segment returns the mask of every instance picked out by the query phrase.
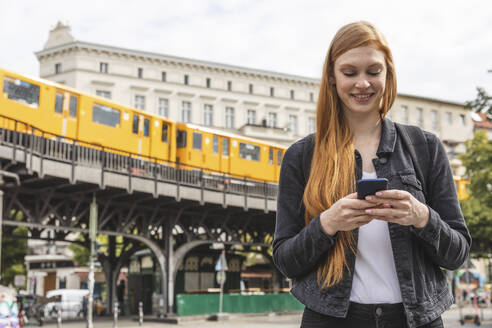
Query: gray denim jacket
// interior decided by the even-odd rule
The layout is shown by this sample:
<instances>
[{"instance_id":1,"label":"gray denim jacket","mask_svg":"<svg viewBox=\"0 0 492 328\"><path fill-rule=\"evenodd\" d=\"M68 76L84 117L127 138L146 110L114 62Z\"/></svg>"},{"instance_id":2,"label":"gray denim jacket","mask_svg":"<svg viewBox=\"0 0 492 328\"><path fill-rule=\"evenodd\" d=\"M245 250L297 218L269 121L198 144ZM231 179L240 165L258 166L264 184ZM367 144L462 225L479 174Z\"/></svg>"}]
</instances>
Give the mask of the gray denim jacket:
<instances>
[{"instance_id":1,"label":"gray denim jacket","mask_svg":"<svg viewBox=\"0 0 492 328\"><path fill-rule=\"evenodd\" d=\"M429 205L430 217L428 224L421 229L389 223L389 230L395 264L408 324L412 328L431 322L442 314L454 302L444 274L440 267L450 270L455 270L463 264L469 253L471 238L459 206L452 174L444 148L436 136L428 132L424 132L428 145L431 168L429 172L426 191L429 199L425 199L420 181L416 177L410 154L406 152L393 122L386 118L382 125L382 133L377 155L373 161L378 177L389 179L389 189L407 190L418 200ZM310 135L291 145L285 153L281 169L277 202L276 225L273 246L273 256L275 264L282 273L293 280L292 294L307 307L322 314L338 317L345 317L348 311L355 261L355 255L347 249L346 254L350 270L344 269L344 275L341 282L329 288L320 289L317 283L317 270L320 260L324 258L334 244L335 238L325 234L321 229L319 216L315 217L306 227L304 219L305 207L301 199L309 176L314 141ZM356 178L360 179L362 175L362 160L359 153L355 150L356 164ZM357 240L358 228L352 232Z\"/></svg>"}]
</instances>

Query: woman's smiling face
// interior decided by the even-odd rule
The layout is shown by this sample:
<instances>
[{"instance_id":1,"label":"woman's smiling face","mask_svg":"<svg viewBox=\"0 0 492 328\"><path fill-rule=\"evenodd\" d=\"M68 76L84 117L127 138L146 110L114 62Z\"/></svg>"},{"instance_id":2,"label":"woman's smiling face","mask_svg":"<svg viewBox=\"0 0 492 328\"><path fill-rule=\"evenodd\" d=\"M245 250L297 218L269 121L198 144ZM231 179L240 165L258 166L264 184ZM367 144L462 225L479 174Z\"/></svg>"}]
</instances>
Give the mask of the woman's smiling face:
<instances>
[{"instance_id":1,"label":"woman's smiling face","mask_svg":"<svg viewBox=\"0 0 492 328\"><path fill-rule=\"evenodd\" d=\"M386 71L385 56L383 52L370 46L364 46L351 49L338 57L334 64L334 77L331 78L331 82L336 84L337 93L342 103L344 111L356 114L367 114L380 109L382 97L385 91Z\"/></svg>"}]
</instances>

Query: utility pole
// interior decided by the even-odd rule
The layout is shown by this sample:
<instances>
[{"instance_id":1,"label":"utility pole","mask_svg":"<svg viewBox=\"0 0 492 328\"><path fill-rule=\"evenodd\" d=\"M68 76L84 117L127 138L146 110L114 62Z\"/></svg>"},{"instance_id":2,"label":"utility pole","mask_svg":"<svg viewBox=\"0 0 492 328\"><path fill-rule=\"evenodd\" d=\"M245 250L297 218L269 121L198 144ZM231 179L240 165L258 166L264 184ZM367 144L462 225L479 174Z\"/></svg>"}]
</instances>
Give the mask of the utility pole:
<instances>
[{"instance_id":1,"label":"utility pole","mask_svg":"<svg viewBox=\"0 0 492 328\"><path fill-rule=\"evenodd\" d=\"M89 230L90 250L90 260L89 283L88 310L87 315L87 328L93 328L93 318L94 284L94 269L95 247L97 233L98 211L95 194L94 193L92 202L90 206Z\"/></svg>"}]
</instances>

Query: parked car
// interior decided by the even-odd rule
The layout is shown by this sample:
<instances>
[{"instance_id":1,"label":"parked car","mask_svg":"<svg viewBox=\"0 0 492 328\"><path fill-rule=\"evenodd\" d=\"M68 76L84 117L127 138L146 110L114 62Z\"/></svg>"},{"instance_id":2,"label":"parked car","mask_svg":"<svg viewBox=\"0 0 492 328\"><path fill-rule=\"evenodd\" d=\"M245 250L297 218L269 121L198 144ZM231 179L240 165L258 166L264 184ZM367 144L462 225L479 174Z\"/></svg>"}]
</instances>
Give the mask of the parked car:
<instances>
[{"instance_id":1,"label":"parked car","mask_svg":"<svg viewBox=\"0 0 492 328\"><path fill-rule=\"evenodd\" d=\"M62 319L73 319L83 317L83 313L82 309L84 297L89 294L89 291L85 289L59 289L53 290L47 292L46 296L49 300L44 309L44 313L46 318L56 318L58 314L58 309L62 309L61 310Z\"/></svg>"}]
</instances>

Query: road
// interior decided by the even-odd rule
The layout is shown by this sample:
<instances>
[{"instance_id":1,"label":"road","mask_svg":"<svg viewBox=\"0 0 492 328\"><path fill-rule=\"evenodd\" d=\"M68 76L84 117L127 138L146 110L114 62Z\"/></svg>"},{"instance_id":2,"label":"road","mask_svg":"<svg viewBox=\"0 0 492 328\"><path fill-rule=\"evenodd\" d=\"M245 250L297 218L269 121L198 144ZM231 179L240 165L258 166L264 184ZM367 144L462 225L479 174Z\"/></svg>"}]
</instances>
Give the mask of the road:
<instances>
[{"instance_id":1,"label":"road","mask_svg":"<svg viewBox=\"0 0 492 328\"><path fill-rule=\"evenodd\" d=\"M256 328L298 328L300 325L301 315L297 314L271 315L231 315L227 321L207 321L203 319L197 320L180 320L179 325L159 322L144 322L140 328L174 327L178 326L189 327L198 327L202 328L213 327ZM443 317L445 328L474 327L474 324L468 323L462 327L459 322L460 315L458 308L452 308L444 313ZM131 318L127 317L118 320L118 328L128 328L132 327L139 328L138 322ZM94 324L94 328L113 328L113 323L110 317L99 319ZM484 321L481 326L485 328L492 328L492 309L487 309L484 313ZM85 322L77 321L79 322L67 322L62 324L62 328L86 328ZM57 323L49 323L42 326L48 328L57 328ZM473 313L471 309L467 309L464 313L469 314Z\"/></svg>"}]
</instances>

